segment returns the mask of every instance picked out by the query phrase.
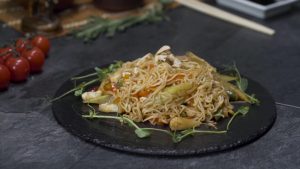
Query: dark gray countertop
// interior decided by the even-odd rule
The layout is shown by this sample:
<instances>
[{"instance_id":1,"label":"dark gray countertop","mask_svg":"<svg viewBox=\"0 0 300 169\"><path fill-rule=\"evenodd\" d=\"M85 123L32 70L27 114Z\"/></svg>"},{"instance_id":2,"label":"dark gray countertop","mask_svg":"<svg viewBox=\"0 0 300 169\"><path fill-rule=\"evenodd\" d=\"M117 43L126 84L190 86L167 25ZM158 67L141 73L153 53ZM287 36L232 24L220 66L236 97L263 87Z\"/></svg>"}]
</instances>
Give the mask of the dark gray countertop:
<instances>
[{"instance_id":1,"label":"dark gray countertop","mask_svg":"<svg viewBox=\"0 0 300 169\"><path fill-rule=\"evenodd\" d=\"M64 37L52 40L52 48L42 74L31 76L29 80L25 83L13 85L7 91L0 93L0 169L26 168L37 169L58 168L62 169L105 168L201 168L286 168L294 169L300 166L300 109L287 106L277 105L278 117L274 126L265 136L251 144L235 150L202 157L170 158L138 156L114 151L91 145L74 137L59 126L52 115L51 106L44 100L45 96L52 96L62 82L74 75L88 68L109 63L113 60L126 60L139 57L148 52L157 50L160 46L167 44L171 45L176 53L182 53L187 50L191 50L200 55L216 66L224 64L231 64L234 60L243 74L257 81L270 91L276 102L300 106L300 73L300 5L291 12L276 18L261 22L277 30L277 34L273 37L261 34L223 22L185 8L180 8L168 13L172 21L149 25L141 25L133 28L123 33L118 34L112 39L102 37L90 44L85 45L79 40L68 37ZM0 44L21 35L8 28L0 28Z\"/></svg>"}]
</instances>

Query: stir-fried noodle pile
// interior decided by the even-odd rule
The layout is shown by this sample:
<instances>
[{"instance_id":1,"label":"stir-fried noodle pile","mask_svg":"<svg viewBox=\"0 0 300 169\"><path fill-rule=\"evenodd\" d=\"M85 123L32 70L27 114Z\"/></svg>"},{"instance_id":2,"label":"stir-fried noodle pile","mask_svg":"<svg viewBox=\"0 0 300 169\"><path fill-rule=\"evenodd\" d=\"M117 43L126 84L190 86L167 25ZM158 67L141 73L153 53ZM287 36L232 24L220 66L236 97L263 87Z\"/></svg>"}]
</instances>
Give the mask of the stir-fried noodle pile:
<instances>
[{"instance_id":1,"label":"stir-fried noodle pile","mask_svg":"<svg viewBox=\"0 0 300 169\"><path fill-rule=\"evenodd\" d=\"M221 81L218 76L217 70L204 60L191 53L181 56L175 56L172 54L169 46L164 46L155 54L148 54L143 57L130 62L126 62L116 71L103 80L97 92L95 93L87 92L82 95L84 101L89 102L88 100L100 94L103 99L98 102L100 111L105 112L117 112L137 122L149 122L154 125L169 125L172 130L182 130L188 128L196 127L204 123L213 126L216 124L215 117L227 117L233 113L233 107L229 101L229 97Z\"/></svg>"}]
</instances>

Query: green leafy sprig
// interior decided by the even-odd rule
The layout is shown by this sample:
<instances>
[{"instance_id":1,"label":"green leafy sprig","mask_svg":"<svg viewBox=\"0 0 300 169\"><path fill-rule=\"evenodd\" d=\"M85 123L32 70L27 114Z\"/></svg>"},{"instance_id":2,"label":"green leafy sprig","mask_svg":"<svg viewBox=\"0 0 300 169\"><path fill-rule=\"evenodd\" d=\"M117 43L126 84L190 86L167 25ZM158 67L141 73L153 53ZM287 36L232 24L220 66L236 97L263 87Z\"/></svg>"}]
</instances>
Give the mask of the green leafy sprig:
<instances>
[{"instance_id":1,"label":"green leafy sprig","mask_svg":"<svg viewBox=\"0 0 300 169\"><path fill-rule=\"evenodd\" d=\"M246 93L246 91L248 87L248 81L247 79L242 77L237 67L235 61L232 66L226 66L226 71L232 71L234 72L234 76L238 77L237 78L235 81L236 85L241 91L245 92L245 93L250 100L251 103L254 104L259 104L260 102L255 96L254 94L249 95L249 94Z\"/></svg>"},{"instance_id":2,"label":"green leafy sprig","mask_svg":"<svg viewBox=\"0 0 300 169\"><path fill-rule=\"evenodd\" d=\"M245 115L247 114L249 110L249 106L241 106L234 114L230 119L228 123L227 122L226 130L198 130L194 128L185 130L178 132L172 132L168 130L161 129L155 128L142 128L140 127L134 122L130 119L126 117L122 116L118 116L100 115L97 114L95 109L92 106L88 105L90 107L89 114L87 115L82 115L82 117L90 119L112 119L120 121L122 123L127 123L127 124L135 129L134 131L137 137L142 138L146 138L150 136L152 131L161 132L171 136L174 143L178 143L182 141L184 139L190 136L192 136L196 134L222 134L227 133L235 117L240 114Z\"/></svg>"},{"instance_id":3,"label":"green leafy sprig","mask_svg":"<svg viewBox=\"0 0 300 169\"><path fill-rule=\"evenodd\" d=\"M81 96L85 89L87 87L91 85L101 81L106 78L108 74L115 72L116 70L122 66L123 62L121 61L114 61L116 62L112 64L107 68L103 68L103 69L96 67L95 68L95 73L92 73L87 75L71 78L71 80L75 80L74 81L88 78L96 76L94 77L97 77L87 82L83 82L76 86L72 89L57 97L51 100L51 102L53 102L62 98L74 92L74 95L77 96Z\"/></svg>"},{"instance_id":4,"label":"green leafy sprig","mask_svg":"<svg viewBox=\"0 0 300 169\"><path fill-rule=\"evenodd\" d=\"M237 77L236 84L237 86L240 90L245 92L248 87L248 80L245 78L241 77L240 73L235 63L233 65L233 69L235 72Z\"/></svg>"},{"instance_id":5,"label":"green leafy sprig","mask_svg":"<svg viewBox=\"0 0 300 169\"><path fill-rule=\"evenodd\" d=\"M229 130L231 124L234 119L237 115L241 115L245 116L249 111L250 110L249 106L241 106L233 115L227 124L226 129L227 130Z\"/></svg>"},{"instance_id":6,"label":"green leafy sprig","mask_svg":"<svg viewBox=\"0 0 300 169\"><path fill-rule=\"evenodd\" d=\"M130 126L135 128L135 134L140 138L145 138L150 136L151 134L150 130L151 131L157 131L166 133L172 135L170 131L161 129L153 128L141 128L130 119L126 117L122 116L116 116L102 115L98 115L97 116L96 111L92 106L88 105L90 107L89 114L87 115L82 115L82 117L92 119L112 119L120 121L122 123L126 123Z\"/></svg>"},{"instance_id":7,"label":"green leafy sprig","mask_svg":"<svg viewBox=\"0 0 300 169\"><path fill-rule=\"evenodd\" d=\"M70 90L59 96L49 101L52 102L56 101L74 92L75 97L76 96L80 96L82 93L85 87L86 87L99 81L98 79L93 79L95 80L92 80L88 82L84 82Z\"/></svg>"},{"instance_id":8,"label":"green leafy sprig","mask_svg":"<svg viewBox=\"0 0 300 169\"><path fill-rule=\"evenodd\" d=\"M86 42L96 39L99 35L104 34L106 34L106 36L110 37L114 36L116 32L125 30L128 28L141 23L151 23L161 21L166 18L163 14L163 3L155 3L151 5L149 5L146 9L144 13L142 15L138 16L131 16L123 18L111 20L112 19L107 19L99 17L94 17L90 18L90 20L88 24L87 24L75 31L73 33L76 37L82 39Z\"/></svg>"}]
</instances>

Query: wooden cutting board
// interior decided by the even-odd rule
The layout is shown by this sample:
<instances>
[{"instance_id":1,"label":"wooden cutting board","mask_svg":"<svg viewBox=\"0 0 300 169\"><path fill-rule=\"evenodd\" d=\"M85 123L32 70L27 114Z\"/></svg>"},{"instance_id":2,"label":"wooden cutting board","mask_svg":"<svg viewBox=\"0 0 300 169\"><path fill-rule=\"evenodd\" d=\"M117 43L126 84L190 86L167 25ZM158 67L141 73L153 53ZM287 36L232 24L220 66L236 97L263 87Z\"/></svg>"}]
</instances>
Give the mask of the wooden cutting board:
<instances>
[{"instance_id":1,"label":"wooden cutting board","mask_svg":"<svg viewBox=\"0 0 300 169\"><path fill-rule=\"evenodd\" d=\"M60 20L63 28L63 31L54 36L55 37L64 35L75 29L80 26L82 26L88 23L88 19L93 16L101 17L111 19L126 17L134 15L139 15L143 13L147 7L153 3L158 3L158 0L145 0L145 6L141 8L133 10L122 12L113 13L111 12L105 11L95 7L91 0L74 0L75 4L74 8L65 10L57 15ZM20 32L22 32L21 27L21 21L22 17L29 15L26 9L25 10L24 4L20 3L14 0L0 0L0 19L4 24L1 26L7 27L11 27ZM19 0L17 1L23 1Z\"/></svg>"}]
</instances>

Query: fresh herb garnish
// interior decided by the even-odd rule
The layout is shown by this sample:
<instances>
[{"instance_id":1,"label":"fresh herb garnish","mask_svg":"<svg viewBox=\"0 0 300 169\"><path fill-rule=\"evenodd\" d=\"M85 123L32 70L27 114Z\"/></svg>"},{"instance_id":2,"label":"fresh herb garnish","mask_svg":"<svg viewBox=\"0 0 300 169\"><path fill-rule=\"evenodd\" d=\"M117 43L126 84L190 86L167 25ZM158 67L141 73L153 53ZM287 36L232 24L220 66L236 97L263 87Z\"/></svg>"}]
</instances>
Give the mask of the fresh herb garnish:
<instances>
[{"instance_id":1,"label":"fresh herb garnish","mask_svg":"<svg viewBox=\"0 0 300 169\"><path fill-rule=\"evenodd\" d=\"M96 72L94 73L82 76L71 78L71 80L75 80L74 81L89 78L95 76L99 76L87 82L83 82L79 85L59 96L51 100L51 102L53 102L62 98L69 94L74 92L74 95L77 96L81 96L85 89L87 87L94 83L102 81L105 77L106 78L109 73L112 73L122 66L123 62L121 61L115 61L115 63L110 65L108 68L105 68L101 69L96 67L95 70Z\"/></svg>"},{"instance_id":2,"label":"fresh herb garnish","mask_svg":"<svg viewBox=\"0 0 300 169\"><path fill-rule=\"evenodd\" d=\"M94 70L95 68L95 73L92 73L87 75L75 77L71 78L71 80L79 80L84 79L95 76L98 76L98 80L100 80L100 81L106 78L109 73L113 73L114 72L121 67L122 67L123 61L115 61L115 63L109 65L109 67L105 68L101 68L95 67Z\"/></svg>"},{"instance_id":3,"label":"fresh herb garnish","mask_svg":"<svg viewBox=\"0 0 300 169\"><path fill-rule=\"evenodd\" d=\"M255 104L259 105L260 103L260 102L255 96L255 94L248 95L247 93L248 98L249 98L251 103L254 104Z\"/></svg>"},{"instance_id":4,"label":"fresh herb garnish","mask_svg":"<svg viewBox=\"0 0 300 169\"><path fill-rule=\"evenodd\" d=\"M98 76L98 81L101 81L106 78L108 74L115 72L116 70L122 66L123 62L121 61L115 61L115 63L110 65L108 68L103 68L103 69L96 67L94 68L96 72L91 74L79 77L72 78L72 80L77 80L93 76ZM75 92L74 95L77 96L81 96L81 95L84 91L84 90L87 85L86 85L83 83L82 83Z\"/></svg>"},{"instance_id":5,"label":"fresh herb garnish","mask_svg":"<svg viewBox=\"0 0 300 169\"><path fill-rule=\"evenodd\" d=\"M77 95L79 96L80 93L82 93L84 88L99 81L98 79L95 79L88 82L84 83L83 83L78 86L77 86L61 95L49 101L52 102L56 101L74 92L76 93L74 93L75 97Z\"/></svg>"},{"instance_id":6,"label":"fresh herb garnish","mask_svg":"<svg viewBox=\"0 0 300 169\"><path fill-rule=\"evenodd\" d=\"M80 88L74 92L74 95L77 96L81 96L83 92L84 88L82 87Z\"/></svg>"},{"instance_id":7,"label":"fresh herb garnish","mask_svg":"<svg viewBox=\"0 0 300 169\"><path fill-rule=\"evenodd\" d=\"M229 130L231 124L235 117L240 114L244 116L245 115L249 112L250 109L249 106L243 106L239 107L239 108L233 115L230 119L226 127L226 130Z\"/></svg>"},{"instance_id":8,"label":"fresh herb garnish","mask_svg":"<svg viewBox=\"0 0 300 169\"><path fill-rule=\"evenodd\" d=\"M235 75L237 78L235 81L236 83L236 85L240 90L245 92L248 86L248 80L246 78L242 78L238 69L235 62L234 61L232 68L230 68L234 71Z\"/></svg>"},{"instance_id":9,"label":"fresh herb garnish","mask_svg":"<svg viewBox=\"0 0 300 169\"><path fill-rule=\"evenodd\" d=\"M101 119L112 119L120 121L122 123L127 123L130 127L134 127L135 129L135 134L140 138L144 138L150 136L151 134L148 130L141 128L137 125L130 119L126 117L122 116L112 116L104 115L106 116L101 115L97 115L95 110L92 106L88 105L91 109L89 110L89 114L87 115L82 115L82 117L94 119L94 118Z\"/></svg>"},{"instance_id":10,"label":"fresh herb garnish","mask_svg":"<svg viewBox=\"0 0 300 169\"><path fill-rule=\"evenodd\" d=\"M121 123L125 123L129 125L131 127L135 128L134 133L135 131L136 136L140 138L145 138L150 136L151 135L151 131L155 131L164 133L171 136L174 143L176 143L180 142L187 137L192 136L196 134L222 134L226 133L229 129L232 122L236 116L240 114L245 115L247 114L249 110L249 106L241 106L234 114L229 121L226 127L226 130L198 130L194 128L185 130L178 132L174 131L174 132L167 130L155 128L142 128L140 127L134 122L130 119L126 117L122 116L112 116L104 115L106 116L101 115L97 115L96 111L92 106L88 105L90 107L89 114L87 115L83 115L81 116L85 118L96 119L112 119L120 121Z\"/></svg>"},{"instance_id":11,"label":"fresh herb garnish","mask_svg":"<svg viewBox=\"0 0 300 169\"><path fill-rule=\"evenodd\" d=\"M219 111L218 110L216 114L214 114L214 118L217 120L221 119L219 118L224 118L223 110L221 108Z\"/></svg>"},{"instance_id":12,"label":"fresh herb garnish","mask_svg":"<svg viewBox=\"0 0 300 169\"><path fill-rule=\"evenodd\" d=\"M151 134L149 131L141 129L142 128L137 128L139 129L135 129L135 134L140 138L144 138L150 136Z\"/></svg>"},{"instance_id":13,"label":"fresh herb garnish","mask_svg":"<svg viewBox=\"0 0 300 169\"><path fill-rule=\"evenodd\" d=\"M196 134L223 134L227 132L226 130L197 130L194 128L190 129L184 130L179 133L173 136L176 136L174 137L173 138L173 142L177 143L181 141L185 138L189 136L192 136Z\"/></svg>"},{"instance_id":14,"label":"fresh herb garnish","mask_svg":"<svg viewBox=\"0 0 300 169\"><path fill-rule=\"evenodd\" d=\"M255 96L254 94L250 95L246 93L246 91L248 87L248 81L247 79L242 77L235 63L235 61L232 66L225 66L225 70L227 71L231 71L231 72L233 71L235 77L236 75L237 79L235 80L236 86L237 86L239 90L243 91L249 99L251 104L259 104L260 102Z\"/></svg>"},{"instance_id":15,"label":"fresh herb garnish","mask_svg":"<svg viewBox=\"0 0 300 169\"><path fill-rule=\"evenodd\" d=\"M142 15L138 16L131 16L124 18L112 20L98 17L92 17L87 25L84 26L74 32L75 37L83 39L86 42L96 39L99 35L104 34L105 34L109 37L114 36L117 31L123 31L128 28L137 24L142 23L150 23L160 21L164 19L165 18L163 14L163 4L168 3L170 3L164 0L164 2L159 2L152 4L147 7L145 12Z\"/></svg>"}]
</instances>

